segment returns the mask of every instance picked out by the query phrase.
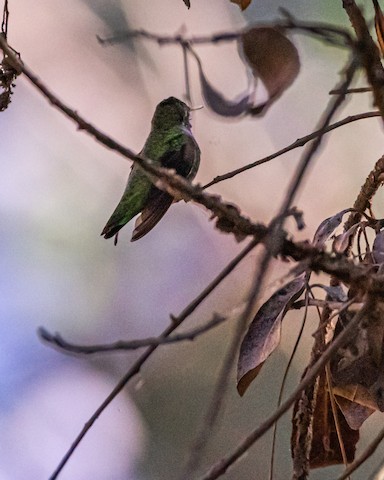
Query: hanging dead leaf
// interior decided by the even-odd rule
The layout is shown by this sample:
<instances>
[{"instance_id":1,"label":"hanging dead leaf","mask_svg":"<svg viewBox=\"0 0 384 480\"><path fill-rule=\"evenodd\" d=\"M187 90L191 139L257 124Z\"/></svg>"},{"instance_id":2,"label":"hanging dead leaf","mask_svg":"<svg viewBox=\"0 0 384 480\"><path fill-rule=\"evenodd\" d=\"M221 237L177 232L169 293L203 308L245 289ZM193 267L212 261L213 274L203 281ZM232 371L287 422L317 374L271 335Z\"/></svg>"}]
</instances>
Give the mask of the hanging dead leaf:
<instances>
[{"instance_id":1,"label":"hanging dead leaf","mask_svg":"<svg viewBox=\"0 0 384 480\"><path fill-rule=\"evenodd\" d=\"M315 409L313 413L312 438L310 454L310 468L316 468L343 463L343 460L333 415L329 391L326 387L326 374L323 372L320 378ZM339 414L338 417L341 435L348 462L352 462L355 456L356 446L359 439L359 431L350 428L343 415Z\"/></svg>"},{"instance_id":2,"label":"hanging dead leaf","mask_svg":"<svg viewBox=\"0 0 384 480\"><path fill-rule=\"evenodd\" d=\"M356 223L358 224L355 224L345 232L335 237L332 246L332 251L336 253L341 254L345 253L349 247L353 237L354 236L356 231L361 225L361 223Z\"/></svg>"},{"instance_id":3,"label":"hanging dead leaf","mask_svg":"<svg viewBox=\"0 0 384 480\"><path fill-rule=\"evenodd\" d=\"M342 397L335 396L335 399L342 414L349 427L353 430L359 430L363 424L375 410L355 402L353 402Z\"/></svg>"},{"instance_id":4,"label":"hanging dead leaf","mask_svg":"<svg viewBox=\"0 0 384 480\"><path fill-rule=\"evenodd\" d=\"M193 54L197 61L202 92L205 102L210 109L219 115L227 117L236 117L246 113L252 103L252 99L254 95L254 89L244 92L239 96L238 100L228 100L210 83L204 73L201 62L201 61L194 51Z\"/></svg>"},{"instance_id":5,"label":"hanging dead leaf","mask_svg":"<svg viewBox=\"0 0 384 480\"><path fill-rule=\"evenodd\" d=\"M265 112L268 107L291 85L298 75L300 68L300 59L296 48L293 44L281 31L271 27L254 27L247 31L241 36L240 43L244 56L251 69L256 79L260 78L264 85L269 95L268 100L260 105L250 108L249 113L256 115Z\"/></svg>"},{"instance_id":6,"label":"hanging dead leaf","mask_svg":"<svg viewBox=\"0 0 384 480\"><path fill-rule=\"evenodd\" d=\"M347 302L348 300L348 296L345 292L342 286L343 285L326 286L328 285L319 284L318 286L325 290L327 293L327 300L338 302Z\"/></svg>"},{"instance_id":7,"label":"hanging dead leaf","mask_svg":"<svg viewBox=\"0 0 384 480\"><path fill-rule=\"evenodd\" d=\"M281 322L290 305L301 295L304 289L305 281L305 277L303 274L275 292L261 307L251 323L242 343L239 355L237 377L238 382L237 387L238 391L241 396L245 393L250 384L256 377L265 361L277 347L279 345L281 332Z\"/></svg>"},{"instance_id":8,"label":"hanging dead leaf","mask_svg":"<svg viewBox=\"0 0 384 480\"><path fill-rule=\"evenodd\" d=\"M316 248L322 248L327 240L341 223L343 217L346 213L350 211L350 209L345 209L326 219L321 222L314 235L312 243Z\"/></svg>"},{"instance_id":9,"label":"hanging dead leaf","mask_svg":"<svg viewBox=\"0 0 384 480\"><path fill-rule=\"evenodd\" d=\"M242 9L240 10L245 10L250 4L252 0L230 0L230 2L238 5Z\"/></svg>"},{"instance_id":10,"label":"hanging dead leaf","mask_svg":"<svg viewBox=\"0 0 384 480\"><path fill-rule=\"evenodd\" d=\"M368 417L378 409L377 405L370 392L366 388L359 385L347 385L343 386L333 386L333 390L337 403L347 422L350 427L355 430L359 429Z\"/></svg>"},{"instance_id":11,"label":"hanging dead leaf","mask_svg":"<svg viewBox=\"0 0 384 480\"><path fill-rule=\"evenodd\" d=\"M188 0L183 0L183 1L187 7L189 9L191 5L190 6L190 1Z\"/></svg>"},{"instance_id":12,"label":"hanging dead leaf","mask_svg":"<svg viewBox=\"0 0 384 480\"><path fill-rule=\"evenodd\" d=\"M375 11L375 28L378 40L378 41L382 55L384 55L384 16L382 11L378 2L378 0L373 0L373 3Z\"/></svg>"},{"instance_id":13,"label":"hanging dead leaf","mask_svg":"<svg viewBox=\"0 0 384 480\"><path fill-rule=\"evenodd\" d=\"M335 387L343 387L357 385L367 389L372 399L375 403L380 411L384 411L384 377L383 373L384 357L384 303L378 302L370 310L368 315L363 318L358 328L349 342L344 347L339 349L337 353L330 363L333 381ZM349 312L343 312L340 316L335 328L335 336L337 336L348 323L351 315Z\"/></svg>"}]
</instances>

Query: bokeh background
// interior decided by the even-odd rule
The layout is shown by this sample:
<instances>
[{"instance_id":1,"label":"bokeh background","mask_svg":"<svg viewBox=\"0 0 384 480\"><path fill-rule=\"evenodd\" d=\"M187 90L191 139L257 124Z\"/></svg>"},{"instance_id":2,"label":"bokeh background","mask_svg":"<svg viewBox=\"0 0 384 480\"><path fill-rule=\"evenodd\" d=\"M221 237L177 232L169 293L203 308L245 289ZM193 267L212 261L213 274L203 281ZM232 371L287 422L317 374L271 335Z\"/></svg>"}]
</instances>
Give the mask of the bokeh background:
<instances>
[{"instance_id":1,"label":"bokeh background","mask_svg":"<svg viewBox=\"0 0 384 480\"><path fill-rule=\"evenodd\" d=\"M131 224L122 230L117 247L99 235L122 193L130 166L127 160L99 145L49 104L24 77L19 77L10 108L0 115L1 141L0 210L0 319L0 480L47 479L91 414L137 357L139 352L80 358L64 355L39 342L36 332L39 325L62 334L69 341L90 344L157 335L169 324L169 313L179 313L243 246L230 237L215 231L208 212L196 205L180 203L172 207L160 224L141 241L130 244ZM22 59L62 99L101 130L138 152L146 139L155 105L168 96L184 97L182 55L180 49L139 40L108 47L97 44L96 35L105 36L131 28L143 28L156 33L173 34L181 31L195 35L234 30L253 22L277 19L280 5L299 18L349 26L340 0L255 0L244 13L226 0L193 0L189 11L181 0L146 1L138 0L20 0L10 3L9 43L22 54ZM64 479L123 480L176 479L181 472L211 396L236 321L234 317L228 323L191 342L159 348L139 374L94 425L60 476ZM347 58L347 53L296 33L292 38L300 53L303 68L296 82L263 118L226 121L203 109L193 113L193 130L203 152L197 182L206 183L217 175L264 157L314 130ZM295 238L310 238L321 220L351 205L374 162L382 155L383 131L379 120L371 119L346 126L328 136L295 203L305 212L306 230ZM247 433L275 409L280 380L301 322L301 315L287 315L281 348L271 357L243 399L237 396L233 370L225 408L202 463L201 472L234 448ZM210 190L239 205L244 213L256 220L268 222L276 212L302 151L296 150L269 163L217 185ZM235 45L198 46L208 79L232 99L246 87L247 78ZM244 300L259 256L255 250L185 324L184 330L208 321L214 312L229 312ZM271 438L269 433L225 476L229 479L267 478ZM276 480L290 477L289 414L278 425ZM290 377L295 382L307 361L316 318L310 319ZM372 109L369 94L350 98L338 118ZM376 413L363 429L359 452L379 427L383 417ZM380 449L354 477L363 479L379 463L384 451ZM195 105L202 104L197 72L192 66L192 92ZM314 472L313 479L335 478L340 466ZM267 297L281 274L276 267L262 296ZM379 194L375 204L377 215L384 216ZM368 15L373 16L369 0L363 5Z\"/></svg>"}]
</instances>

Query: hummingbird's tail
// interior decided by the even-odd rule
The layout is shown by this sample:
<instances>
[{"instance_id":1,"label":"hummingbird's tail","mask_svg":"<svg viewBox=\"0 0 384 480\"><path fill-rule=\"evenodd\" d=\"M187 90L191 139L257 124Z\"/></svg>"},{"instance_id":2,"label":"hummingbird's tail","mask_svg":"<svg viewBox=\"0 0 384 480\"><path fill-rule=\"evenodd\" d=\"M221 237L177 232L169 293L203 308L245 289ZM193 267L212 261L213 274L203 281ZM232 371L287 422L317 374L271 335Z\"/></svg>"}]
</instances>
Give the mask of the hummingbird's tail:
<instances>
[{"instance_id":1,"label":"hummingbird's tail","mask_svg":"<svg viewBox=\"0 0 384 480\"><path fill-rule=\"evenodd\" d=\"M104 236L105 239L108 239L114 236L115 236L114 244L116 245L118 240L118 234L119 230L125 225L109 225L107 222L107 225L106 225L101 233L101 236Z\"/></svg>"},{"instance_id":2,"label":"hummingbird's tail","mask_svg":"<svg viewBox=\"0 0 384 480\"><path fill-rule=\"evenodd\" d=\"M154 227L161 219L174 201L174 198L166 192L161 191L156 188L153 188L151 193L150 200L144 208L140 216L136 221L134 230L132 234L131 241L135 241L141 238L154 228Z\"/></svg>"}]
</instances>

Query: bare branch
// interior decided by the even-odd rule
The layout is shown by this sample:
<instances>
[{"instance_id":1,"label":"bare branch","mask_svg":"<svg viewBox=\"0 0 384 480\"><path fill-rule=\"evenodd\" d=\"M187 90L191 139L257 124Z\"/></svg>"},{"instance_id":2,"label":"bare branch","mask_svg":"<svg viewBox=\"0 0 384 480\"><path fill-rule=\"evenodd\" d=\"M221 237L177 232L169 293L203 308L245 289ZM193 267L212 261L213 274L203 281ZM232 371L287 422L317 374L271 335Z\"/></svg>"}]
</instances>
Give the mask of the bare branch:
<instances>
[{"instance_id":1,"label":"bare branch","mask_svg":"<svg viewBox=\"0 0 384 480\"><path fill-rule=\"evenodd\" d=\"M122 350L133 350L150 346L157 346L165 344L176 343L187 340L192 341L197 337L218 326L229 318L218 314L214 314L213 319L203 325L185 333L164 338L163 336L129 341L118 341L110 344L88 345L77 345L70 343L65 340L58 334L52 334L43 327L39 328L38 333L41 339L51 345L65 352L70 353L83 354L87 355L97 353L114 352Z\"/></svg>"},{"instance_id":2,"label":"bare branch","mask_svg":"<svg viewBox=\"0 0 384 480\"><path fill-rule=\"evenodd\" d=\"M384 181L384 156L382 156L376 163L372 171L368 174L367 178L360 191L358 196L355 201L354 206L355 212L352 212L345 224L344 228L345 232L355 224L359 222L364 212L370 208L372 198Z\"/></svg>"},{"instance_id":3,"label":"bare branch","mask_svg":"<svg viewBox=\"0 0 384 480\"><path fill-rule=\"evenodd\" d=\"M8 30L9 13L8 0L4 0L3 15L1 27L1 31L5 38L7 38Z\"/></svg>"},{"instance_id":4,"label":"bare branch","mask_svg":"<svg viewBox=\"0 0 384 480\"><path fill-rule=\"evenodd\" d=\"M366 22L359 8L356 4L354 0L343 0L343 6L347 13L354 29L358 40L357 48L360 55L360 60L365 69L368 81L372 87L375 104L378 108L384 120L384 70L382 65L378 48L371 36Z\"/></svg>"},{"instance_id":5,"label":"bare branch","mask_svg":"<svg viewBox=\"0 0 384 480\"><path fill-rule=\"evenodd\" d=\"M359 120L376 117L380 117L380 112L374 111L370 112L367 112L360 114L349 116L322 129L317 130L310 134L300 138L288 146L268 156L227 173L216 177L210 182L202 187L205 189L220 182L231 178L243 172L268 162L290 151L303 146L310 141L322 135L340 127ZM340 94L340 89L337 89L338 94Z\"/></svg>"},{"instance_id":6,"label":"bare branch","mask_svg":"<svg viewBox=\"0 0 384 480\"><path fill-rule=\"evenodd\" d=\"M107 45L112 45L136 38L141 38L155 42L160 46L172 44L187 45L210 44L216 44L222 42L228 42L238 40L249 28L270 26L284 30L294 30L317 37L320 41L325 41L332 45L353 47L353 41L351 36L347 30L324 23L314 22L303 22L291 17L285 21L276 21L268 23L253 24L237 32L224 32L206 36L193 36L187 37L180 35L162 35L154 34L143 29L132 30L127 32L121 32L111 37L105 38L97 37L100 44Z\"/></svg>"}]
</instances>

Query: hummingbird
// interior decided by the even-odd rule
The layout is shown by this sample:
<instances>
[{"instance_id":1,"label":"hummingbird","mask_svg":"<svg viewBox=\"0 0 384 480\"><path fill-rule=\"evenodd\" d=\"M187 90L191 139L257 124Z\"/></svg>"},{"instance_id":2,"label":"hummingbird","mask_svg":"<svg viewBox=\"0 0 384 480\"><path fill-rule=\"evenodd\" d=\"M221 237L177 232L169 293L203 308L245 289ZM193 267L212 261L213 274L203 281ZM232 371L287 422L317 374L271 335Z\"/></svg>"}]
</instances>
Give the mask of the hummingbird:
<instances>
[{"instance_id":1,"label":"hummingbird","mask_svg":"<svg viewBox=\"0 0 384 480\"><path fill-rule=\"evenodd\" d=\"M190 115L191 108L176 97L171 97L164 100L157 105L151 124L151 130L140 154L162 167L173 169L181 176L192 181L196 175L200 162L200 149L191 132ZM160 220L174 201L174 197L156 187L138 164L134 163L132 167L124 192L116 208L104 228L101 234L106 239L115 236L115 246L117 243L119 230L134 217L141 213L136 222L131 241L136 241L148 233Z\"/></svg>"}]
</instances>

